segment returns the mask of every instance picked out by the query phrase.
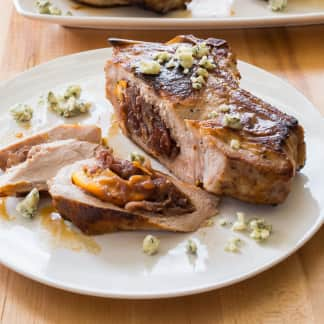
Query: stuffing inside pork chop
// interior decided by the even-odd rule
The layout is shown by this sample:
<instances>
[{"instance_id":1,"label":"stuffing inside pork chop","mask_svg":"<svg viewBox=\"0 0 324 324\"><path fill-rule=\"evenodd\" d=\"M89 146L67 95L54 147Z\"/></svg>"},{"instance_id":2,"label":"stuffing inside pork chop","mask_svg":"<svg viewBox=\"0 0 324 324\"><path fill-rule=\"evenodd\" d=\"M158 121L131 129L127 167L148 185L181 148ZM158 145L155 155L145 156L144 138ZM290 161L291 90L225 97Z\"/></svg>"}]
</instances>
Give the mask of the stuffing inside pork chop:
<instances>
[{"instance_id":1,"label":"stuffing inside pork chop","mask_svg":"<svg viewBox=\"0 0 324 324\"><path fill-rule=\"evenodd\" d=\"M190 198L183 194L170 180L160 173L152 169L148 162L144 165L137 161L132 162L116 158L107 150L100 150L97 154L97 165L88 167L87 165L72 174L72 180L74 184L103 201L109 202L130 211L143 210L159 213L181 214L194 211L194 208L190 201Z\"/></svg>"},{"instance_id":2,"label":"stuffing inside pork chop","mask_svg":"<svg viewBox=\"0 0 324 324\"><path fill-rule=\"evenodd\" d=\"M48 182L49 192L52 196L54 205L62 216L71 221L84 232L88 234L100 234L120 230L129 230L152 229L185 232L196 231L203 222L217 213L218 198L194 186L189 185L151 168L147 163L131 162L114 157L109 150L101 150L96 153L96 158L77 162L61 169L53 179Z\"/></svg>"}]
</instances>

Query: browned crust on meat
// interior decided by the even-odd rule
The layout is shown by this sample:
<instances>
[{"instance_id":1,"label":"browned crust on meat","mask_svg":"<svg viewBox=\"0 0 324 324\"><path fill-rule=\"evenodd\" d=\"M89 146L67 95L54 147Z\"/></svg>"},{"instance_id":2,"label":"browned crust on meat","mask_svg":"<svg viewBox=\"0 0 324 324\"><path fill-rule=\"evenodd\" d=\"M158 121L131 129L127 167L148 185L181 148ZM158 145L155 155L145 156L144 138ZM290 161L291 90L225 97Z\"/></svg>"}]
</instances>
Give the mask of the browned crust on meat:
<instances>
[{"instance_id":1,"label":"browned crust on meat","mask_svg":"<svg viewBox=\"0 0 324 324\"><path fill-rule=\"evenodd\" d=\"M114 56L112 60L112 64L119 64L129 72L135 73L136 77L140 78L155 90L156 94L171 101L183 104L193 102L199 99L201 95L201 91L197 91L193 90L190 79L196 70L184 75L181 68L172 69L162 68L161 73L157 76L143 75L138 69L132 70L133 63L146 58L151 58L155 52L164 51L174 54L179 44L180 43L197 44L203 41L192 35L182 35L175 38L165 44L157 43L139 42L127 41L113 38L109 40L114 47ZM219 63L213 73L216 77L224 77L227 83L235 85L240 78L240 74L236 68L236 60L234 55L230 50L228 43L224 40L220 39L209 38L205 42L212 47L212 51L213 55ZM234 72L225 74L223 69L227 66L232 66ZM130 61L128 54L134 55Z\"/></svg>"},{"instance_id":2,"label":"browned crust on meat","mask_svg":"<svg viewBox=\"0 0 324 324\"><path fill-rule=\"evenodd\" d=\"M219 96L224 98L227 104L234 105L235 109L231 112L243 114L252 112L265 121L273 121L273 127L269 128L266 123L259 122L253 123L246 123L243 130L245 138L253 142L259 143L266 146L271 150L282 151L284 141L288 138L290 133L300 129L297 119L282 112L271 105L256 97L247 91L239 88L238 82L240 76L238 71L232 75L226 70L224 70L224 65L217 65L216 69L212 73L216 79L222 79L218 84L213 84L214 88ZM156 76L145 75L136 70L134 72L135 76L142 80L154 89L158 96L171 101L178 100L177 104L186 104L191 105L205 95L201 91L197 91L192 88L190 79L192 74L184 74L180 68L176 69L168 69L163 67L161 73ZM179 43L184 43L197 44L202 41L192 35L185 36L183 35L174 38L166 44L154 43L125 43L121 40L115 39L110 39L115 49L113 63L121 64L127 71L131 72L130 60L123 56L124 49L126 53L134 53L142 59L144 54L152 54L152 52L164 50L174 54ZM213 55L217 61L223 60L228 64L236 67L236 60L225 40L210 38L204 41L213 48ZM213 127L223 127L219 118L218 122L214 120L201 121L199 125L203 129L208 130L212 133ZM108 69L110 64L108 61L107 67ZM131 50L127 47L131 46Z\"/></svg>"},{"instance_id":3,"label":"browned crust on meat","mask_svg":"<svg viewBox=\"0 0 324 324\"><path fill-rule=\"evenodd\" d=\"M105 209L73 201L61 196L54 196L53 201L54 207L59 210L63 217L69 220L83 232L89 235L96 235L123 230L146 229L169 230L168 228L164 228L163 225L159 226L150 223L148 219L140 215L118 210L110 209Z\"/></svg>"}]
</instances>

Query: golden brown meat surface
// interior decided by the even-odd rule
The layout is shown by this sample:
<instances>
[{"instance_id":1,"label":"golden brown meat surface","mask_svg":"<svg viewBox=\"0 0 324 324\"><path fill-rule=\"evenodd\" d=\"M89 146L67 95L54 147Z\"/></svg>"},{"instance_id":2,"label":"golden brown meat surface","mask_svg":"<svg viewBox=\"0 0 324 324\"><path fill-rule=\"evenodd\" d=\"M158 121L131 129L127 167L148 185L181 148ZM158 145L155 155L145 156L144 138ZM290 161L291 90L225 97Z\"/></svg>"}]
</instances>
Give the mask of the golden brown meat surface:
<instances>
[{"instance_id":1,"label":"golden brown meat surface","mask_svg":"<svg viewBox=\"0 0 324 324\"><path fill-rule=\"evenodd\" d=\"M249 202L267 204L277 204L283 202L290 191L292 179L305 162L305 146L303 129L295 118L286 114L240 87L240 75L236 65L236 60L226 41L212 38L204 40L190 36L179 36L165 44L136 42L114 39L110 41L114 47L113 58L108 61L106 67L106 94L116 110L123 132L136 143L156 158L179 178L190 183L200 185L208 191L222 195L228 195ZM205 68L203 81L198 88L193 85L203 65L202 58L193 57L193 64L186 71L176 57L180 47L197 48L197 46L207 49L205 61L209 64L207 73ZM161 61L159 73L153 74L143 73L140 67L143 61L151 62L162 53L169 53L165 57L175 58L176 63L173 67Z\"/></svg>"}]
</instances>

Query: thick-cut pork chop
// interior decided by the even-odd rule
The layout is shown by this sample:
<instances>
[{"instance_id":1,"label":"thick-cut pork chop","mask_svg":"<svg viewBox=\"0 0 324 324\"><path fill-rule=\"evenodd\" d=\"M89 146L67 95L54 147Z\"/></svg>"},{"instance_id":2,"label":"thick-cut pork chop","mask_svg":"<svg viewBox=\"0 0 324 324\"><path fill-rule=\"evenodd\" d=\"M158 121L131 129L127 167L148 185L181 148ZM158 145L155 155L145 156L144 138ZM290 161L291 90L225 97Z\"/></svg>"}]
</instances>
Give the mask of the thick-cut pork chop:
<instances>
[{"instance_id":1,"label":"thick-cut pork chop","mask_svg":"<svg viewBox=\"0 0 324 324\"><path fill-rule=\"evenodd\" d=\"M152 169L149 165L144 166L134 162L114 158L108 150L103 150L93 159L77 162L61 169L53 179L49 181L49 192L53 199L54 206L63 217L71 221L84 232L88 234L99 234L121 230L161 230L181 232L190 232L198 229L203 222L217 213L218 198L197 187L184 183L174 178Z\"/></svg>"},{"instance_id":2,"label":"thick-cut pork chop","mask_svg":"<svg viewBox=\"0 0 324 324\"><path fill-rule=\"evenodd\" d=\"M192 36L179 36L165 44L131 41L115 39L111 40L114 50L113 58L106 63L106 95L115 108L123 133L157 159L183 181L201 186L207 190L219 195L228 195L249 202L267 204L277 204L283 202L290 191L292 180L298 170L302 168L305 162L305 146L303 129L295 118L287 115L239 86L240 75L236 65L236 59L225 40L211 38L206 40L199 39ZM185 69L181 64L189 64L193 58L193 64ZM179 64L181 57L177 56L180 51L184 63ZM157 58L160 64L160 71L155 64ZM156 71L144 70L148 67L154 67ZM199 56L199 51L204 53L205 57Z\"/></svg>"},{"instance_id":3,"label":"thick-cut pork chop","mask_svg":"<svg viewBox=\"0 0 324 324\"><path fill-rule=\"evenodd\" d=\"M49 143L55 141L69 139L75 139L81 141L85 141L93 143L100 143L101 139L101 129L94 125L78 125L66 124L64 125L59 125L45 131L32 135L0 149L0 168L4 170L25 161L29 151L33 146L44 143Z\"/></svg>"},{"instance_id":4,"label":"thick-cut pork chop","mask_svg":"<svg viewBox=\"0 0 324 324\"><path fill-rule=\"evenodd\" d=\"M9 196L28 192L35 188L41 191L47 191L47 181L53 177L63 167L77 161L87 159L93 157L100 145L98 144L71 139L42 144L33 146L29 151L25 161L14 166L8 169L5 173L0 176L0 196Z\"/></svg>"}]
</instances>

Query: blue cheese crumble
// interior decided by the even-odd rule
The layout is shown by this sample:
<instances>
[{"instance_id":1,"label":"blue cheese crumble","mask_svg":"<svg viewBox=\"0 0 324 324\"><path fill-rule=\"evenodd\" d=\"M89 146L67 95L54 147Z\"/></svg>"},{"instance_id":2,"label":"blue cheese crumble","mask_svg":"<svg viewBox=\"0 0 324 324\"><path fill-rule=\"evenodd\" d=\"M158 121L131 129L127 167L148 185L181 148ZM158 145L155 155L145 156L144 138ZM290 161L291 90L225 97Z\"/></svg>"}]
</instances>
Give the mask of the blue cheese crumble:
<instances>
[{"instance_id":1,"label":"blue cheese crumble","mask_svg":"<svg viewBox=\"0 0 324 324\"><path fill-rule=\"evenodd\" d=\"M139 65L139 70L142 74L151 75L156 75L160 74L161 70L161 65L157 61L151 60L142 60Z\"/></svg>"},{"instance_id":2,"label":"blue cheese crumble","mask_svg":"<svg viewBox=\"0 0 324 324\"><path fill-rule=\"evenodd\" d=\"M226 244L225 247L225 251L228 252L234 253L238 253L240 250L241 239L237 237L232 237L234 238L229 239Z\"/></svg>"},{"instance_id":3,"label":"blue cheese crumble","mask_svg":"<svg viewBox=\"0 0 324 324\"><path fill-rule=\"evenodd\" d=\"M69 97L74 97L78 99L80 98L82 90L80 86L78 85L69 85L64 94L64 98L67 99L71 98Z\"/></svg>"},{"instance_id":4,"label":"blue cheese crumble","mask_svg":"<svg viewBox=\"0 0 324 324\"><path fill-rule=\"evenodd\" d=\"M204 56L208 56L210 54L210 50L206 43L204 42L198 44L193 47L193 55L198 58L202 58Z\"/></svg>"},{"instance_id":5,"label":"blue cheese crumble","mask_svg":"<svg viewBox=\"0 0 324 324\"><path fill-rule=\"evenodd\" d=\"M184 67L182 68L185 69L190 69L193 65L194 64L193 49L191 46L179 46L176 51L175 56L179 61L180 66Z\"/></svg>"},{"instance_id":6,"label":"blue cheese crumble","mask_svg":"<svg viewBox=\"0 0 324 324\"><path fill-rule=\"evenodd\" d=\"M250 236L253 239L260 242L262 241L266 241L270 236L272 232L272 227L271 225L266 223L264 219L254 219L249 222Z\"/></svg>"},{"instance_id":7,"label":"blue cheese crumble","mask_svg":"<svg viewBox=\"0 0 324 324\"><path fill-rule=\"evenodd\" d=\"M226 104L221 104L218 109L219 109L220 112L222 112L226 113L230 111L230 106Z\"/></svg>"},{"instance_id":8,"label":"blue cheese crumble","mask_svg":"<svg viewBox=\"0 0 324 324\"><path fill-rule=\"evenodd\" d=\"M237 212L236 217L237 215L237 219L234 223L232 227L232 230L235 231L245 231L248 227L245 218L245 214L241 212Z\"/></svg>"},{"instance_id":9,"label":"blue cheese crumble","mask_svg":"<svg viewBox=\"0 0 324 324\"><path fill-rule=\"evenodd\" d=\"M62 15L62 10L59 8L55 6L48 0L37 0L36 2L36 6L40 14L57 15Z\"/></svg>"},{"instance_id":10,"label":"blue cheese crumble","mask_svg":"<svg viewBox=\"0 0 324 324\"><path fill-rule=\"evenodd\" d=\"M10 109L10 113L16 122L23 123L29 122L32 119L33 115L33 109L31 106L24 104L19 104L11 108Z\"/></svg>"},{"instance_id":11,"label":"blue cheese crumble","mask_svg":"<svg viewBox=\"0 0 324 324\"><path fill-rule=\"evenodd\" d=\"M223 126L226 127L239 130L240 129L242 129L243 125L242 125L240 116L237 114L230 114L226 113L223 118Z\"/></svg>"},{"instance_id":12,"label":"blue cheese crumble","mask_svg":"<svg viewBox=\"0 0 324 324\"><path fill-rule=\"evenodd\" d=\"M209 71L217 67L212 57L210 57L210 47L204 42L192 46L189 44L178 46L174 54L164 51L154 53L150 59L144 59L138 63L132 64L132 68L138 68L138 71L143 74L152 75L159 75L163 66L168 69L177 68L181 68L183 74L187 74L195 68L195 66L197 67L190 78L193 89L200 90L207 82Z\"/></svg>"},{"instance_id":13,"label":"blue cheese crumble","mask_svg":"<svg viewBox=\"0 0 324 324\"><path fill-rule=\"evenodd\" d=\"M236 139L232 139L230 142L230 147L234 150L239 150L241 146L240 141Z\"/></svg>"},{"instance_id":14,"label":"blue cheese crumble","mask_svg":"<svg viewBox=\"0 0 324 324\"><path fill-rule=\"evenodd\" d=\"M213 61L213 60L208 58L207 56L203 56L199 62L199 66L200 66L208 70L210 70L216 68L216 66Z\"/></svg>"},{"instance_id":15,"label":"blue cheese crumble","mask_svg":"<svg viewBox=\"0 0 324 324\"><path fill-rule=\"evenodd\" d=\"M83 114L88 113L92 105L91 103L80 99L81 94L82 90L80 86L76 85L70 85L65 91L63 96L54 94L52 91L49 92L47 98L47 103L48 109L61 116L65 118L69 118L78 116Z\"/></svg>"},{"instance_id":16,"label":"blue cheese crumble","mask_svg":"<svg viewBox=\"0 0 324 324\"><path fill-rule=\"evenodd\" d=\"M145 157L142 155L136 152L132 152L130 155L130 158L132 162L140 162L138 163L143 164L145 161Z\"/></svg>"},{"instance_id":17,"label":"blue cheese crumble","mask_svg":"<svg viewBox=\"0 0 324 324\"><path fill-rule=\"evenodd\" d=\"M152 235L148 235L144 238L142 246L143 252L147 254L148 255L153 255L157 253L159 249L160 241L159 239Z\"/></svg>"},{"instance_id":18,"label":"blue cheese crumble","mask_svg":"<svg viewBox=\"0 0 324 324\"><path fill-rule=\"evenodd\" d=\"M284 10L287 6L288 2L287 0L269 0L269 5L272 11L280 11Z\"/></svg>"},{"instance_id":19,"label":"blue cheese crumble","mask_svg":"<svg viewBox=\"0 0 324 324\"><path fill-rule=\"evenodd\" d=\"M34 217L37 212L40 197L39 196L39 192L35 187L22 201L17 204L16 209L19 214L25 218L29 218L30 219Z\"/></svg>"},{"instance_id":20,"label":"blue cheese crumble","mask_svg":"<svg viewBox=\"0 0 324 324\"><path fill-rule=\"evenodd\" d=\"M188 254L196 255L197 253L198 247L197 249L197 244L191 239L190 238L187 242L186 250Z\"/></svg>"},{"instance_id":21,"label":"blue cheese crumble","mask_svg":"<svg viewBox=\"0 0 324 324\"><path fill-rule=\"evenodd\" d=\"M154 55L154 60L156 60L159 64L163 64L163 63L171 61L170 60L172 55L169 53L165 51L161 52L159 52Z\"/></svg>"}]
</instances>

